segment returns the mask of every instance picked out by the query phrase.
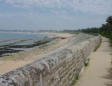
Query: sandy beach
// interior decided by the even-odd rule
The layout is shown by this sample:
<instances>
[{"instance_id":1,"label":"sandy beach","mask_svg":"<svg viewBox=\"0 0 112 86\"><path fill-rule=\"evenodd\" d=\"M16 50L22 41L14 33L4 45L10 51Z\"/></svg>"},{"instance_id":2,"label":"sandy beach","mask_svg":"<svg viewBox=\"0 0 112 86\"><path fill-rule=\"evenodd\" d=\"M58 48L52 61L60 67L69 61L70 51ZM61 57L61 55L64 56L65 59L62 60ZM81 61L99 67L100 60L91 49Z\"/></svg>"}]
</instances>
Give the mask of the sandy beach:
<instances>
[{"instance_id":1,"label":"sandy beach","mask_svg":"<svg viewBox=\"0 0 112 86\"><path fill-rule=\"evenodd\" d=\"M58 40L55 42L47 46L45 46L38 48L34 48L31 50L25 51L21 53L17 53L13 54L10 56L8 56L0 58L0 74L3 74L17 68L21 67L34 61L38 59L43 57L51 51L55 50L55 49L60 47L67 43L68 41L68 39L66 38L73 36L73 34L65 33L50 33L46 32L45 34L48 34L53 37L57 37L61 38L63 37L66 39L62 39Z\"/></svg>"}]
</instances>

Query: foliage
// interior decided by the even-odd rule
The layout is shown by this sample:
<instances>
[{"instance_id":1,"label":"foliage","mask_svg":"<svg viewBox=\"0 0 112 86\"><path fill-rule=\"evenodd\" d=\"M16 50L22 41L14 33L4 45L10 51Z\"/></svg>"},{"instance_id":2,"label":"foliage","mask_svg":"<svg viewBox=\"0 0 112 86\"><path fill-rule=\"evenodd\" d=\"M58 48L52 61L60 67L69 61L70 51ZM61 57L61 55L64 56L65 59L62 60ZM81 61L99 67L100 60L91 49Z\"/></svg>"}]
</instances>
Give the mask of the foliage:
<instances>
[{"instance_id":1,"label":"foliage","mask_svg":"<svg viewBox=\"0 0 112 86\"><path fill-rule=\"evenodd\" d=\"M112 46L112 16L108 17L106 21L107 23L102 25L102 27L100 27L100 34L110 39L110 43Z\"/></svg>"},{"instance_id":2,"label":"foliage","mask_svg":"<svg viewBox=\"0 0 112 86\"><path fill-rule=\"evenodd\" d=\"M94 50L94 52L96 52L98 48L99 48L102 42L102 39L100 39L100 43L98 44Z\"/></svg>"},{"instance_id":3,"label":"foliage","mask_svg":"<svg viewBox=\"0 0 112 86\"><path fill-rule=\"evenodd\" d=\"M92 28L82 29L81 32L88 33L92 34L99 33L99 28L93 27Z\"/></svg>"},{"instance_id":4,"label":"foliage","mask_svg":"<svg viewBox=\"0 0 112 86\"><path fill-rule=\"evenodd\" d=\"M106 19L106 23L104 24L102 24L102 26L98 28L89 28L83 29L80 31L86 33L91 34L101 34L101 35L106 37L110 39L111 46L112 44L112 16L110 16Z\"/></svg>"},{"instance_id":5,"label":"foliage","mask_svg":"<svg viewBox=\"0 0 112 86\"><path fill-rule=\"evenodd\" d=\"M79 79L79 75L76 75L76 77L74 77L74 79L72 83L72 86L76 84L76 83Z\"/></svg>"}]
</instances>

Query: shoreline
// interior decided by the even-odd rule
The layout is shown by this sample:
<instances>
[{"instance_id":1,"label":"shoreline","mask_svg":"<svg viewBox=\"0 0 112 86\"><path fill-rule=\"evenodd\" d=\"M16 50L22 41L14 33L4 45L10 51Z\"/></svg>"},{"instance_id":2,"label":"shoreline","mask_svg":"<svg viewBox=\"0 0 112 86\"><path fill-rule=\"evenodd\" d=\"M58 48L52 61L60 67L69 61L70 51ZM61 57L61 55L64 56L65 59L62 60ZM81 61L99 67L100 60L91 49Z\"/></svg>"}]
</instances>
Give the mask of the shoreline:
<instances>
[{"instance_id":1,"label":"shoreline","mask_svg":"<svg viewBox=\"0 0 112 86\"><path fill-rule=\"evenodd\" d=\"M10 40L14 42L10 42L10 41L5 44L1 45L0 46L0 58L4 58L4 56L9 56L15 53L20 53L25 51L31 48L39 47L44 45L45 47L46 44L56 40L57 39L65 39L71 36L72 36L72 34L66 33L61 33L47 32L42 32L38 34L43 34L48 36L50 38L48 38L41 40L36 41L29 44L28 44L25 45L24 43L32 40L26 40L28 39L24 40L18 40L20 41L15 40L17 41L12 40ZM13 32L16 33L18 32ZM37 34L39 33L34 33ZM7 31L6 33L8 33ZM12 31L11 33L13 33ZM19 33L21 33L20 31ZM25 33L24 31L23 33ZM21 44L22 42L22 46Z\"/></svg>"},{"instance_id":2,"label":"shoreline","mask_svg":"<svg viewBox=\"0 0 112 86\"><path fill-rule=\"evenodd\" d=\"M4 40L6 41L2 40L0 46L0 58L3 58L5 56L9 56L14 53L24 52L25 51L29 49L36 48L34 47L39 47L43 45L45 46L47 44L57 39L59 39L54 36L50 34L50 35L45 33L41 33L37 32L39 33L35 32L36 33L28 32L6 32L0 31L1 34L2 32L5 33L21 33L19 34L23 33L28 34L26 33L31 34L40 34L45 35L48 37L41 39L34 39L36 40L32 39L24 39L18 40L16 39L12 40L14 39L8 40Z\"/></svg>"},{"instance_id":3,"label":"shoreline","mask_svg":"<svg viewBox=\"0 0 112 86\"><path fill-rule=\"evenodd\" d=\"M28 49L41 46L43 45L47 45L46 44L51 42L56 39L54 38L51 38L47 39L39 40L31 44L25 45L19 45L15 43L16 44L10 44L10 43L6 45L0 46L0 58L4 58L3 57L11 54L12 53L16 53L23 52Z\"/></svg>"},{"instance_id":4,"label":"shoreline","mask_svg":"<svg viewBox=\"0 0 112 86\"><path fill-rule=\"evenodd\" d=\"M67 39L73 35L74 34L70 34L68 38L64 39L59 39L55 41L54 42L47 45L46 45L39 47L35 47L33 48L20 53L15 53L9 56L5 56L4 58L0 58L0 74L3 74L15 69L21 67L30 63L34 61L44 57L44 55L45 57L47 53L48 54L52 51L53 51L58 48L62 46L67 43L68 43L69 40Z\"/></svg>"}]
</instances>

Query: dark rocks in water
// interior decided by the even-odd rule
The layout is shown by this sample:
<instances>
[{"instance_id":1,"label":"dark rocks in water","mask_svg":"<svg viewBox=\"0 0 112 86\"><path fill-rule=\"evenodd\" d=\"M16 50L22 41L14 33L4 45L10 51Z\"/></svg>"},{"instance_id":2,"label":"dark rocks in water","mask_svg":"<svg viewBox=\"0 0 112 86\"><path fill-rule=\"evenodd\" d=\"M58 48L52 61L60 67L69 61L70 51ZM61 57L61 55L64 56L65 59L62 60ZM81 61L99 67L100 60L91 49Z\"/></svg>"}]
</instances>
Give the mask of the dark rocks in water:
<instances>
[{"instance_id":1,"label":"dark rocks in water","mask_svg":"<svg viewBox=\"0 0 112 86\"><path fill-rule=\"evenodd\" d=\"M26 47L27 48L31 48L42 45L46 44L50 42L55 39L57 38L49 38L49 39L37 41L32 44L27 45L23 45L11 44L0 46L0 57L7 56L11 54L9 53L16 53L22 51L24 51Z\"/></svg>"},{"instance_id":2,"label":"dark rocks in water","mask_svg":"<svg viewBox=\"0 0 112 86\"><path fill-rule=\"evenodd\" d=\"M11 48L31 48L37 46L41 46L39 45L45 44L51 41L52 40L42 40L38 41L33 43L34 44L24 45L14 45L8 46Z\"/></svg>"},{"instance_id":3,"label":"dark rocks in water","mask_svg":"<svg viewBox=\"0 0 112 86\"><path fill-rule=\"evenodd\" d=\"M6 56L10 55L7 53L14 53L22 51L23 50L16 50L4 47L5 48L0 48L0 57Z\"/></svg>"}]
</instances>

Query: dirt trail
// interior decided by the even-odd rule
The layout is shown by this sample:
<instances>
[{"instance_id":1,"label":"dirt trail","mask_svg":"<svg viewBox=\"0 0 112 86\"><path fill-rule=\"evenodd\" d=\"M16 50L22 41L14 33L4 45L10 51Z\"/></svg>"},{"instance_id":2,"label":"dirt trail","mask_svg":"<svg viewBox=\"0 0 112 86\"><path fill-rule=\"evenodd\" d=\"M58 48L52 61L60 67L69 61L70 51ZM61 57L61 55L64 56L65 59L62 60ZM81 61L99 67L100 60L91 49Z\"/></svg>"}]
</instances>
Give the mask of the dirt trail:
<instances>
[{"instance_id":1,"label":"dirt trail","mask_svg":"<svg viewBox=\"0 0 112 86\"><path fill-rule=\"evenodd\" d=\"M112 74L112 71L110 75L109 76L110 71L109 71L111 67L111 50L109 44L109 40L107 38L103 38L102 43L100 47L97 51L92 53L90 56L90 61L88 67L86 67L84 71L80 76L78 82L74 85L77 86L112 86L112 84L110 84L112 81L111 82L112 77L108 77Z\"/></svg>"}]
</instances>

